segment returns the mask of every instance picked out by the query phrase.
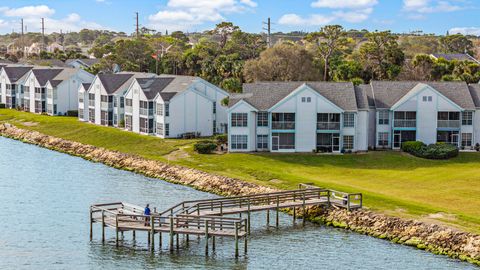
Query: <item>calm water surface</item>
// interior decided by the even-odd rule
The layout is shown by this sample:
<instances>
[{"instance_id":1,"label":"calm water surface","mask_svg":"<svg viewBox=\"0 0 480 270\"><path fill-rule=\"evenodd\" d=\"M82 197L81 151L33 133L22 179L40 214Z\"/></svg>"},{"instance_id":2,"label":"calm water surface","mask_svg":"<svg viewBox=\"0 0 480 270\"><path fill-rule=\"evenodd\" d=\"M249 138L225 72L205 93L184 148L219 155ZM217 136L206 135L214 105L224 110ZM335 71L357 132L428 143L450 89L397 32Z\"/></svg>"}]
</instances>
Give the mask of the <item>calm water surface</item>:
<instances>
[{"instance_id":1,"label":"calm water surface","mask_svg":"<svg viewBox=\"0 0 480 270\"><path fill-rule=\"evenodd\" d=\"M0 137L0 269L211 269L404 269L478 269L472 265L385 241L337 229L312 225L292 227L290 216L281 214L282 229L265 229L265 215L255 213L252 218L253 231L249 243L249 253L236 260L234 256L234 242L230 239L218 239L216 252L204 257L204 242L195 237L188 248L182 244L179 250L171 254L166 250L168 242L164 241L164 250L152 253L147 250L146 233L137 233L137 243L132 242L130 233L125 233L125 247L115 248L113 232L107 230L108 244L101 245L99 227L95 228L93 241L89 241L89 204L101 202L124 201L140 205L148 203L161 209L185 200L209 198L213 195L127 172L118 170L70 156Z\"/></svg>"}]
</instances>

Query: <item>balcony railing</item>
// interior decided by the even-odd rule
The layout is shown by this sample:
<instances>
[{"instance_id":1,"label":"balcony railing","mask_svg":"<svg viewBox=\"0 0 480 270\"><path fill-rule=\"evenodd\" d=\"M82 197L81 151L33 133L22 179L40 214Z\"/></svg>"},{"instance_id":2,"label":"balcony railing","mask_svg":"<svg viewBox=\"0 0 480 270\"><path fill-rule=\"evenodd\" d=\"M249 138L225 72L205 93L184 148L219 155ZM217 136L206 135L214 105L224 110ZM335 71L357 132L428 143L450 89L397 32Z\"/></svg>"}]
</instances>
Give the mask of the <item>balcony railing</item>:
<instances>
[{"instance_id":1,"label":"balcony railing","mask_svg":"<svg viewBox=\"0 0 480 270\"><path fill-rule=\"evenodd\" d=\"M407 120L395 119L394 122L394 127L405 128L415 128L416 126L416 120Z\"/></svg>"},{"instance_id":2,"label":"balcony railing","mask_svg":"<svg viewBox=\"0 0 480 270\"><path fill-rule=\"evenodd\" d=\"M94 107L95 105L95 100L89 100L89 105L90 107Z\"/></svg>"},{"instance_id":3,"label":"balcony railing","mask_svg":"<svg viewBox=\"0 0 480 270\"><path fill-rule=\"evenodd\" d=\"M40 100L46 99L45 98L45 94L43 93L35 93L35 99Z\"/></svg>"},{"instance_id":4,"label":"balcony railing","mask_svg":"<svg viewBox=\"0 0 480 270\"><path fill-rule=\"evenodd\" d=\"M153 133L153 128L145 127L140 127L140 132L142 133L146 133L148 134Z\"/></svg>"},{"instance_id":5,"label":"balcony railing","mask_svg":"<svg viewBox=\"0 0 480 270\"><path fill-rule=\"evenodd\" d=\"M340 122L317 122L317 130L340 130Z\"/></svg>"},{"instance_id":6,"label":"balcony railing","mask_svg":"<svg viewBox=\"0 0 480 270\"><path fill-rule=\"evenodd\" d=\"M111 102L101 102L101 109L113 109L113 103Z\"/></svg>"},{"instance_id":7,"label":"balcony railing","mask_svg":"<svg viewBox=\"0 0 480 270\"><path fill-rule=\"evenodd\" d=\"M291 130L295 129L295 122L293 121L273 121L272 124L272 129L281 130Z\"/></svg>"},{"instance_id":8,"label":"balcony railing","mask_svg":"<svg viewBox=\"0 0 480 270\"><path fill-rule=\"evenodd\" d=\"M141 116L142 115L149 116L149 115L153 116L153 109L142 108L141 107L139 112Z\"/></svg>"},{"instance_id":9,"label":"balcony railing","mask_svg":"<svg viewBox=\"0 0 480 270\"><path fill-rule=\"evenodd\" d=\"M16 95L16 90L12 89L7 89L6 92L7 97L8 96L12 96Z\"/></svg>"},{"instance_id":10,"label":"balcony railing","mask_svg":"<svg viewBox=\"0 0 480 270\"><path fill-rule=\"evenodd\" d=\"M438 128L460 128L461 124L461 121L459 120L438 120L437 125Z\"/></svg>"},{"instance_id":11,"label":"balcony railing","mask_svg":"<svg viewBox=\"0 0 480 270\"><path fill-rule=\"evenodd\" d=\"M133 106L125 106L125 111L126 113L130 113L131 114L133 110L132 107Z\"/></svg>"}]
</instances>

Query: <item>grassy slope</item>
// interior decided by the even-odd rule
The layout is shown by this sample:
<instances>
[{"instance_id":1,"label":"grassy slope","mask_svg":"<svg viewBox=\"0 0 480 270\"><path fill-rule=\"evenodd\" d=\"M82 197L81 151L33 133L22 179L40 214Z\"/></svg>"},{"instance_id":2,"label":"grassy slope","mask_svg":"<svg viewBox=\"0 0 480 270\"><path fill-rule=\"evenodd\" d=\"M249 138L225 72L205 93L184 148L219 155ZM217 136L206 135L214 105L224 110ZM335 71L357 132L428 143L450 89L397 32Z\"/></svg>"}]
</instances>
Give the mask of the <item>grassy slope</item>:
<instances>
[{"instance_id":1,"label":"grassy slope","mask_svg":"<svg viewBox=\"0 0 480 270\"><path fill-rule=\"evenodd\" d=\"M298 183L312 182L320 186L353 192L364 192L365 204L373 209L400 216L423 218L428 214L440 212L447 213L442 216L436 216L435 220L461 227L470 231L480 232L480 153L461 153L459 157L448 161L440 161L424 160L396 152L371 152L366 154L350 155L275 154L246 154L198 155L192 151L192 141L184 140L162 140L157 138L139 135L112 128L100 127L79 122L74 118L41 116L9 110L0 110L0 121L8 121L20 127L67 139L143 156L148 158L175 163L245 180L281 188L295 188ZM38 123L32 126L27 122Z\"/></svg>"}]
</instances>

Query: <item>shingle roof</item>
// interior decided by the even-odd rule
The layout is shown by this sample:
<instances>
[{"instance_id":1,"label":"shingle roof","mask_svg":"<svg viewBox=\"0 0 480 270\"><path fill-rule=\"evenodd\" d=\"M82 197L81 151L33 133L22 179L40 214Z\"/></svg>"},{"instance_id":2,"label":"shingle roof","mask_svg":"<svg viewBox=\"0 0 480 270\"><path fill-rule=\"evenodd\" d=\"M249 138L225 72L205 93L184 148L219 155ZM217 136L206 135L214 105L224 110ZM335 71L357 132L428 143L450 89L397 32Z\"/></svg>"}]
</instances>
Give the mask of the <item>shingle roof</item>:
<instances>
[{"instance_id":1,"label":"shingle roof","mask_svg":"<svg viewBox=\"0 0 480 270\"><path fill-rule=\"evenodd\" d=\"M361 84L363 85L359 85L355 86L355 93L357 105L358 109L363 109L361 110L369 109L369 102L367 92L371 89L370 85L369 85Z\"/></svg>"},{"instance_id":2,"label":"shingle roof","mask_svg":"<svg viewBox=\"0 0 480 270\"><path fill-rule=\"evenodd\" d=\"M54 79L57 75L63 71L63 69L55 69L45 68L47 69L39 68L33 68L32 71L37 80L41 86L45 86L48 81Z\"/></svg>"},{"instance_id":3,"label":"shingle roof","mask_svg":"<svg viewBox=\"0 0 480 270\"><path fill-rule=\"evenodd\" d=\"M147 99L150 100L154 99L156 95L164 90L174 79L175 78L137 78L136 80L142 89Z\"/></svg>"},{"instance_id":4,"label":"shingle roof","mask_svg":"<svg viewBox=\"0 0 480 270\"><path fill-rule=\"evenodd\" d=\"M86 90L88 90L90 87L91 83L82 83L83 88Z\"/></svg>"},{"instance_id":5,"label":"shingle roof","mask_svg":"<svg viewBox=\"0 0 480 270\"><path fill-rule=\"evenodd\" d=\"M133 74L129 74L123 73L121 74L98 74L98 77L100 80L105 89L108 94L112 94L118 90L121 86L131 78L133 77Z\"/></svg>"},{"instance_id":6,"label":"shingle roof","mask_svg":"<svg viewBox=\"0 0 480 270\"><path fill-rule=\"evenodd\" d=\"M479 63L480 62L473 57L468 54L443 54L437 53L435 54L431 54L436 58L444 58L444 59L449 61L453 60L464 61L470 61Z\"/></svg>"},{"instance_id":7,"label":"shingle roof","mask_svg":"<svg viewBox=\"0 0 480 270\"><path fill-rule=\"evenodd\" d=\"M229 106L232 106L240 100L243 100L259 110L267 110L269 109L302 85L305 84L312 89L342 109L348 111L355 111L358 109L356 100L354 87L352 83L347 82L332 83L334 82L260 82L258 83L244 84L243 89L243 94L239 95L235 95L230 98Z\"/></svg>"},{"instance_id":8,"label":"shingle roof","mask_svg":"<svg viewBox=\"0 0 480 270\"><path fill-rule=\"evenodd\" d=\"M470 84L469 87L470 93L474 103L477 108L480 108L480 84Z\"/></svg>"},{"instance_id":9,"label":"shingle roof","mask_svg":"<svg viewBox=\"0 0 480 270\"><path fill-rule=\"evenodd\" d=\"M33 67L23 66L6 66L3 68L7 75L11 83L14 83L27 74L32 68Z\"/></svg>"},{"instance_id":10,"label":"shingle roof","mask_svg":"<svg viewBox=\"0 0 480 270\"><path fill-rule=\"evenodd\" d=\"M404 81L372 81L371 84L373 91L375 105L377 109L388 109L391 107L417 85L421 83L428 85L433 88L464 109L473 109L475 108L468 86L465 82L426 82Z\"/></svg>"},{"instance_id":11,"label":"shingle roof","mask_svg":"<svg viewBox=\"0 0 480 270\"><path fill-rule=\"evenodd\" d=\"M72 65L70 64L76 61L80 62L86 65L87 66L91 66L99 62L101 60L99 59L67 59L65 62L66 65Z\"/></svg>"}]
</instances>

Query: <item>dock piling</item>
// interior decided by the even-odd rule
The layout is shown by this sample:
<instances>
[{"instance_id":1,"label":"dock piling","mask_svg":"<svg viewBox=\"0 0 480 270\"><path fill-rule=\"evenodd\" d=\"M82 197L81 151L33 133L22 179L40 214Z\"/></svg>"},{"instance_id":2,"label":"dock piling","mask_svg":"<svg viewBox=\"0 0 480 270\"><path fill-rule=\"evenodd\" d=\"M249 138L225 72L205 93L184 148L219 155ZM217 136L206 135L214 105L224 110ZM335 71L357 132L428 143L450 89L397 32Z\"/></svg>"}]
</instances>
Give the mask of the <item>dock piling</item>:
<instances>
[{"instance_id":1,"label":"dock piling","mask_svg":"<svg viewBox=\"0 0 480 270\"><path fill-rule=\"evenodd\" d=\"M105 212L103 209L101 213L102 213L101 223L102 227L102 243L106 242L105 241Z\"/></svg>"}]
</instances>

